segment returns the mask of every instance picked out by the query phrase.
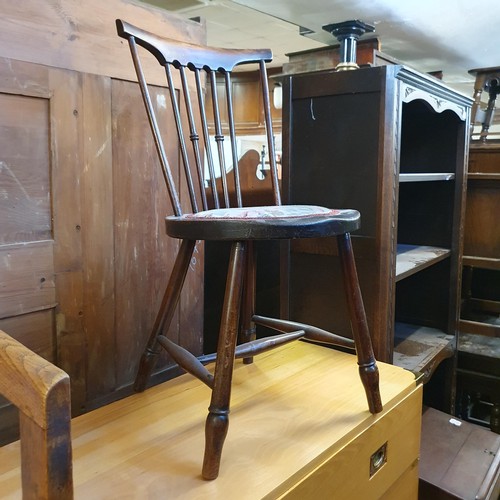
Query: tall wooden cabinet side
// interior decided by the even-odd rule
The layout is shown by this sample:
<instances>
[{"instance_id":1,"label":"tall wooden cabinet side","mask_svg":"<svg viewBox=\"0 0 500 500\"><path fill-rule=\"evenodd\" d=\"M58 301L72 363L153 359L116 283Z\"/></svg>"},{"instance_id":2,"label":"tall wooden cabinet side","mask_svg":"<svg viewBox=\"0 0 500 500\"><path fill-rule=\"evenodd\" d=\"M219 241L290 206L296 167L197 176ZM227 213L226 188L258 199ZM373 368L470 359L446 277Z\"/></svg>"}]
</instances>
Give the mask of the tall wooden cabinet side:
<instances>
[{"instance_id":1,"label":"tall wooden cabinet side","mask_svg":"<svg viewBox=\"0 0 500 500\"><path fill-rule=\"evenodd\" d=\"M121 0L79 2L75 0L47 0L42 10L35 0L26 0L20 10L17 2L5 1L0 8L0 89L2 133L0 156L0 181L6 192L2 199L2 230L0 234L0 279L5 285L1 291L0 324L5 331L68 372L71 378L73 413L77 414L129 393L142 348L149 333L178 245L165 235L163 219L170 209L155 155L127 43L116 35L115 18L121 18L141 25L145 29L188 41L205 42L205 27L153 7ZM202 351L203 252L200 246L170 335L178 337L195 352ZM2 410L1 442L14 437L15 414L6 406ZM152 57L144 62L151 84L164 84L164 74ZM163 359L157 379L167 378L169 366ZM178 147L175 137L167 143L172 152Z\"/></svg>"},{"instance_id":2,"label":"tall wooden cabinet side","mask_svg":"<svg viewBox=\"0 0 500 500\"><path fill-rule=\"evenodd\" d=\"M439 81L403 66L384 66L345 72L326 71L286 76L284 80L283 139L283 160L285 193L290 203L311 203L337 208L355 208L361 212L361 229L353 234L354 250L371 333L377 357L423 374L427 382L443 360L447 359L445 381L448 410L453 404L453 373L460 283L459 264L461 257L468 131L471 100L455 92ZM348 315L340 292L341 282L334 241L324 246L312 241L298 246L292 242L289 250L283 292L289 287L289 294L283 298L283 308L292 318L345 334L349 333Z\"/></svg>"}]
</instances>

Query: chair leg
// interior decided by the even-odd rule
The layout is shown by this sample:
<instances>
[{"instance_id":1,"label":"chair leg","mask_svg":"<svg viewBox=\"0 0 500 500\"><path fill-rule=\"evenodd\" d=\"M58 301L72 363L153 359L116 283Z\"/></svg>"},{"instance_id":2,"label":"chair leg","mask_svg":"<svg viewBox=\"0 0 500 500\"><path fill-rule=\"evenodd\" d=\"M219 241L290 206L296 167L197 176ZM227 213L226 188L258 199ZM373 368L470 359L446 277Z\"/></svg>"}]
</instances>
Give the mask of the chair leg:
<instances>
[{"instance_id":1,"label":"chair leg","mask_svg":"<svg viewBox=\"0 0 500 500\"><path fill-rule=\"evenodd\" d=\"M342 235L337 236L337 240L342 271L347 298L352 330L356 348L360 376L366 393L370 412L374 414L382 411L382 406L379 388L379 376L378 369L374 355L363 302L357 274L351 241L350 234L347 233Z\"/></svg>"},{"instance_id":2,"label":"chair leg","mask_svg":"<svg viewBox=\"0 0 500 500\"><path fill-rule=\"evenodd\" d=\"M254 246L252 240L247 243L247 250L245 262L244 282L241 311L239 341L241 343L246 343L256 339L256 326L252 319L255 312L256 282L256 255ZM253 361L253 356L243 358L243 364L251 364Z\"/></svg>"},{"instance_id":3,"label":"chair leg","mask_svg":"<svg viewBox=\"0 0 500 500\"><path fill-rule=\"evenodd\" d=\"M219 337L212 395L205 429L206 439L205 453L202 472L203 478L209 480L217 478L219 471L222 449L227 432L233 367L237 336L238 332L240 307L242 294L243 275L247 242L234 242L231 251Z\"/></svg>"},{"instance_id":4,"label":"chair leg","mask_svg":"<svg viewBox=\"0 0 500 500\"><path fill-rule=\"evenodd\" d=\"M170 326L180 295L191 260L196 242L195 240L183 240L180 247L165 293L146 347L141 358L133 389L137 392L144 391L160 351L157 341L157 337L166 329Z\"/></svg>"}]
</instances>

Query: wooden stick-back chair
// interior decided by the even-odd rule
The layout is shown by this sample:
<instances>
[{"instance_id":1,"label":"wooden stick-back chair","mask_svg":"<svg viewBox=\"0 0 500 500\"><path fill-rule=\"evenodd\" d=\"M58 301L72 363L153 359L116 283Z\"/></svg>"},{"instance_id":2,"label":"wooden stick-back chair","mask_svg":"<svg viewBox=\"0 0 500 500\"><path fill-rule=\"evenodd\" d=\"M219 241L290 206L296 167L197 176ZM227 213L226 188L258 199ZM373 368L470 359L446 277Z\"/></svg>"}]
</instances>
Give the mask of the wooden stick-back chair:
<instances>
[{"instance_id":1,"label":"wooden stick-back chair","mask_svg":"<svg viewBox=\"0 0 500 500\"><path fill-rule=\"evenodd\" d=\"M144 390L157 358L160 345L185 370L197 377L213 390L206 425L206 444L202 474L205 479L214 479L218 476L223 443L227 432L233 364L235 358L243 358L249 363L254 355L301 337L356 348L361 379L366 391L369 409L373 413L381 412L382 408L378 385L378 371L374 357L352 251L350 233L360 226L360 214L354 210L339 210L314 206L282 206L271 118L266 62L272 59L271 50L240 50L216 49L184 43L154 35L117 19L118 35L128 40L139 83L174 213L166 218L166 230L169 236L182 241L155 324L140 363L135 385L137 391ZM254 312L255 268L255 255L252 243L256 240L274 240L336 236L343 271L345 291L350 312L354 341L310 326L284 320L258 317ZM189 266L195 245L198 240L232 241L217 353L198 358L166 337ZM236 65L255 63L259 68L274 201L274 206L245 208L239 182L231 75ZM152 53L164 69L173 111L191 209L187 214L183 211L164 144L160 125L141 64L138 45ZM235 183L236 207L229 207L229 190L225 174L227 167L224 131L228 133ZM209 126L205 104L205 83L210 89L213 111L215 148L210 141ZM282 333L255 341L255 324L261 324ZM227 110L227 126L223 126L218 86L225 90L224 106ZM216 168L218 162L224 194L221 201L217 195ZM210 189L213 200L207 200L205 185L206 174ZM214 375L203 364L215 360ZM181 90L178 95L174 83L180 81ZM237 346L238 333L246 341ZM180 115L183 107L188 118L184 121ZM207 169L203 163L204 151L207 158Z\"/></svg>"}]
</instances>

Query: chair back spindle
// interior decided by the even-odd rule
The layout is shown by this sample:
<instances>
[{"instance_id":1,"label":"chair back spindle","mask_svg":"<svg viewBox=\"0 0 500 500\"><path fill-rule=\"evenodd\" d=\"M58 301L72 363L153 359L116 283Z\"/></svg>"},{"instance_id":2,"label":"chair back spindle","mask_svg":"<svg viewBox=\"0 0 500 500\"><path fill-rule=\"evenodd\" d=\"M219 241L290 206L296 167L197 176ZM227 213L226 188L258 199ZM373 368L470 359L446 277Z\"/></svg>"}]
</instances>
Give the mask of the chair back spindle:
<instances>
[{"instance_id":1,"label":"chair back spindle","mask_svg":"<svg viewBox=\"0 0 500 500\"><path fill-rule=\"evenodd\" d=\"M267 76L267 72L265 62L261 60L259 64L261 82L263 99L264 115L268 146L271 176L272 183L275 200L275 205L281 205L281 200L278 177L274 139L272 129L272 123L268 81Z\"/></svg>"},{"instance_id":2,"label":"chair back spindle","mask_svg":"<svg viewBox=\"0 0 500 500\"><path fill-rule=\"evenodd\" d=\"M134 64L163 173L175 215L182 215L180 187L175 181L173 173L174 158L168 159L162 137L166 136L158 119L140 59L138 45L152 53L164 69L179 145L179 154L192 212L214 208L235 206L242 207L245 201L242 193L238 165L239 153L236 132L231 74L235 66L257 63L259 68L270 170L275 204L281 205L270 104L269 89L265 63L273 58L270 50L250 50L216 49L179 42L159 37L117 19L118 33L128 40ZM228 166L232 163L234 186L229 184ZM205 99L208 94L212 107L210 114Z\"/></svg>"},{"instance_id":3,"label":"chair back spindle","mask_svg":"<svg viewBox=\"0 0 500 500\"><path fill-rule=\"evenodd\" d=\"M214 123L215 133L214 138L216 143L219 162L224 203L226 207L230 206L226 172L226 166L224 148L224 137L221 123L219 103L217 92L216 74L214 70L210 70L209 74L210 78L211 96L212 96ZM215 183L215 178L210 180Z\"/></svg>"},{"instance_id":4,"label":"chair back spindle","mask_svg":"<svg viewBox=\"0 0 500 500\"><path fill-rule=\"evenodd\" d=\"M231 79L230 72L225 72L224 76L225 82L225 87L227 102L228 116L228 120L231 144L232 157L235 180L236 203L238 207L242 206L241 188L240 183L236 139L234 118Z\"/></svg>"}]
</instances>

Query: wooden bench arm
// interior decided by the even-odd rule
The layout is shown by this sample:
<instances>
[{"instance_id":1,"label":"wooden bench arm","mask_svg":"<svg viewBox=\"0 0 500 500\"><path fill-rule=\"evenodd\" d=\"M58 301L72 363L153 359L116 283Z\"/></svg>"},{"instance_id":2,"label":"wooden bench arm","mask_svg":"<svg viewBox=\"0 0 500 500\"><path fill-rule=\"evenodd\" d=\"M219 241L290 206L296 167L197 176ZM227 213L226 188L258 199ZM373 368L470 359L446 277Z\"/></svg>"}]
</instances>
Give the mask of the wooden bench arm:
<instances>
[{"instance_id":1,"label":"wooden bench arm","mask_svg":"<svg viewBox=\"0 0 500 500\"><path fill-rule=\"evenodd\" d=\"M23 499L73 499L72 466L70 388L69 377L65 372L33 352L0 330L0 393L19 409L20 427Z\"/></svg>"}]
</instances>

